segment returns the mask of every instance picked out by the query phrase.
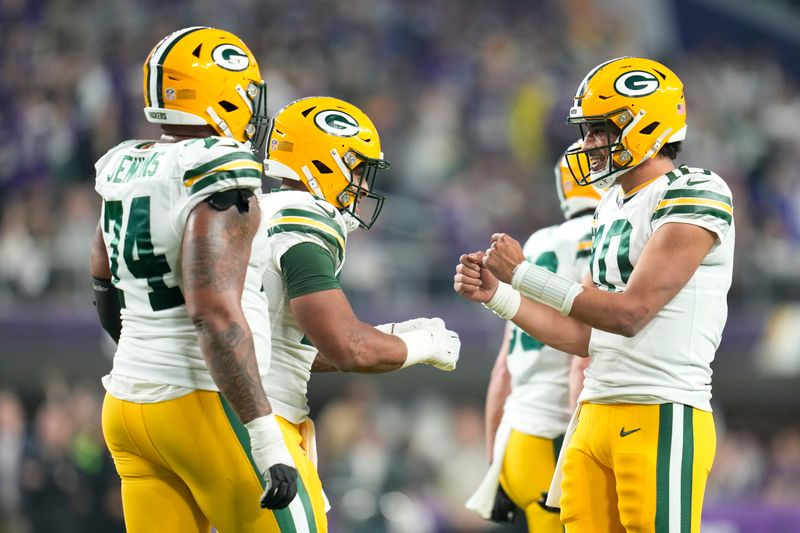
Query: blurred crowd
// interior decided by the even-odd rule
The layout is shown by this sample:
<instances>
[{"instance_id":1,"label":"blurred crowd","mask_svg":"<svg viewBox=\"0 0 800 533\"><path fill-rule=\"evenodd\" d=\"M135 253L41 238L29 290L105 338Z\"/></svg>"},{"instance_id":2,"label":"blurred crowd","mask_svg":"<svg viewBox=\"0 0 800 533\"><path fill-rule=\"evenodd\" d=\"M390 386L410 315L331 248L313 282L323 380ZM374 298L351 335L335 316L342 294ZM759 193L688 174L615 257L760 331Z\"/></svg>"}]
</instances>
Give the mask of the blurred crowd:
<instances>
[{"instance_id":1,"label":"blurred crowd","mask_svg":"<svg viewBox=\"0 0 800 533\"><path fill-rule=\"evenodd\" d=\"M669 65L685 82L689 134L679 161L717 171L733 189L738 242L730 309L800 299L800 178L800 139L793 130L800 119L798 80L765 50L737 49L735 43L686 49L679 38L682 18L671 1L566 0L474 2L455 0L232 0L228 1L0 0L0 253L0 316L11 316L23 307L69 310L92 314L87 250L100 213L92 163L108 149L126 138L157 138L158 129L144 121L141 64L157 40L178 28L208 24L238 33L256 54L268 87L271 113L298 97L327 94L353 101L375 120L391 167L376 183L390 197L376 226L353 234L343 283L354 304L424 309L450 301L453 267L461 252L484 248L492 232L505 231L522 240L536 228L561 221L551 171L558 155L579 133L563 124L573 93L585 73L598 62L622 55L648 55ZM485 463L482 408L437 394L408 401L382 396L375 387L360 381L326 402L317 416L322 476L332 503L331 531L370 532L480 531L488 526L462 507L481 477ZM52 375L40 390L0 390L0 532L122 531L118 479L107 454L99 426L100 384L75 387ZM709 505L756 501L778 507L800 503L800 426L766 436L750 431L727 431L718 419L719 442L707 496Z\"/></svg>"},{"instance_id":2,"label":"blurred crowd","mask_svg":"<svg viewBox=\"0 0 800 533\"><path fill-rule=\"evenodd\" d=\"M492 525L464 508L464 502L479 484L487 466L482 407L436 394L401 399L384 397L370 378L350 381L341 394L325 402L316 418L320 473L332 508L328 515L331 531L353 533L469 533L492 529ZM46 378L41 397L26 400L12 391L0 389L0 533L98 532L111 533L123 531L119 481L103 441L99 424L102 396L97 386L68 387L56 373ZM751 432L727 432L718 419L718 448L706 495L706 514L713 515L716 507L758 506L776 511L792 509L800 499L800 426L795 425L766 438Z\"/></svg>"},{"instance_id":3,"label":"blurred crowd","mask_svg":"<svg viewBox=\"0 0 800 533\"><path fill-rule=\"evenodd\" d=\"M348 276L358 283L353 297L404 298L423 305L449 291L453 265L460 252L483 248L492 232L502 230L523 239L533 230L559 220L551 171L556 157L579 133L563 124L572 95L585 72L602 60L625 54L647 54L666 62L685 82L690 133L680 160L717 171L733 188L738 234L734 296L799 296L791 280L800 261L800 180L796 179L800 149L792 127L800 117L797 81L768 53L733 48L682 50L677 29L686 14L673 12L670 0L636 3L576 0L530 3L511 0L463 6L459 0L400 0L294 1L290 9L276 0L141 2L134 4L120 0L57 1L2 0L0 42L5 52L0 59L0 266L0 306L15 306L21 299L73 303L86 300L88 243L100 209L93 191L93 161L124 138L157 138L157 129L142 119L142 62L159 38L184 25L209 24L238 32L256 53L268 86L271 112L298 97L326 93L351 100L372 115L393 168L379 177L378 187L390 195L382 219L371 231L357 233ZM614 20L635 20L623 33Z\"/></svg>"}]
</instances>

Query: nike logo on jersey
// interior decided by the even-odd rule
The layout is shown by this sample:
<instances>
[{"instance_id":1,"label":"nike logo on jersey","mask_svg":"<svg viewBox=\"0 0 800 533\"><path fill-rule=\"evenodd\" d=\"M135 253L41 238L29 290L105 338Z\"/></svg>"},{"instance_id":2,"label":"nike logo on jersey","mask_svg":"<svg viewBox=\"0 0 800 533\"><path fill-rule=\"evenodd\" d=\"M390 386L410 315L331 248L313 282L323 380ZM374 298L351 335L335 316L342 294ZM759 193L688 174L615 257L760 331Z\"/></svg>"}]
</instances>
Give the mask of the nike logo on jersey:
<instances>
[{"instance_id":1,"label":"nike logo on jersey","mask_svg":"<svg viewBox=\"0 0 800 533\"><path fill-rule=\"evenodd\" d=\"M335 218L335 212L334 210L330 210L321 204L318 204L325 213L331 218Z\"/></svg>"},{"instance_id":2,"label":"nike logo on jersey","mask_svg":"<svg viewBox=\"0 0 800 533\"><path fill-rule=\"evenodd\" d=\"M640 430L642 428L637 428L629 431L625 431L624 427L622 427L619 433L620 437L625 437Z\"/></svg>"},{"instance_id":3,"label":"nike logo on jersey","mask_svg":"<svg viewBox=\"0 0 800 533\"><path fill-rule=\"evenodd\" d=\"M708 179L697 179L689 178L687 181L687 185L690 186L697 185L703 183L705 183L709 181Z\"/></svg>"}]
</instances>

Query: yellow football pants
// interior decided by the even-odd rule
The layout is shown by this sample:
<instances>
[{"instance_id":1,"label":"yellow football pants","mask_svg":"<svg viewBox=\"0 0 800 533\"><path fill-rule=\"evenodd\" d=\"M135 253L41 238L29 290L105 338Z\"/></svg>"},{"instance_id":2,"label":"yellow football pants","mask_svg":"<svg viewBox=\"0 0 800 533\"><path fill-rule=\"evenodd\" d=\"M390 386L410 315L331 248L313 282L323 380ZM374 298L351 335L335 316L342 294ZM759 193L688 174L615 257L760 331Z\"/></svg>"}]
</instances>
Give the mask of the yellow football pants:
<instances>
[{"instance_id":1,"label":"yellow football pants","mask_svg":"<svg viewBox=\"0 0 800 533\"><path fill-rule=\"evenodd\" d=\"M547 439L526 434L512 429L506 448L500 478L501 485L513 502L525 512L528 526L528 531L532 533L561 533L563 529L558 513L545 510L537 502L548 491L563 438Z\"/></svg>"},{"instance_id":2,"label":"yellow football pants","mask_svg":"<svg viewBox=\"0 0 800 533\"><path fill-rule=\"evenodd\" d=\"M716 438L712 414L681 404L646 405L586 403L582 405L576 430L567 447L563 468L561 517L568 533L614 533L618 532L699 533L704 490L715 454Z\"/></svg>"},{"instance_id":3,"label":"yellow football pants","mask_svg":"<svg viewBox=\"0 0 800 533\"><path fill-rule=\"evenodd\" d=\"M327 533L327 526L322 488L315 466L305 453L299 427L279 417L278 421L299 474L297 496L287 508L274 511L259 508L259 500L263 490L263 480L251 459L248 432L219 392L196 391L183 397L163 402L144 404L122 401L106 393L102 414L104 435L122 482L122 499L127 533L208 533L212 525L221 533L271 532Z\"/></svg>"}]
</instances>

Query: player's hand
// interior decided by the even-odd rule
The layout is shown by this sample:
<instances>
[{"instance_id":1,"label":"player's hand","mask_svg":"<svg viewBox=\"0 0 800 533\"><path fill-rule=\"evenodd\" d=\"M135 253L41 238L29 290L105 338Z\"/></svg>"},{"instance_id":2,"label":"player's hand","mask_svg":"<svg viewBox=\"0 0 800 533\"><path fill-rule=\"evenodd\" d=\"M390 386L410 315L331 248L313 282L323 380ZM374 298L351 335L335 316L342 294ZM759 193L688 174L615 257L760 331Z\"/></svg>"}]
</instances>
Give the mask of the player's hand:
<instances>
[{"instance_id":1,"label":"player's hand","mask_svg":"<svg viewBox=\"0 0 800 533\"><path fill-rule=\"evenodd\" d=\"M460 257L459 263L456 267L456 273L454 277L454 290L463 297L471 301L479 303L485 303L490 300L497 288L498 284L497 278L487 269L483 267L484 252L474 252L469 254L465 254Z\"/></svg>"},{"instance_id":2,"label":"player's hand","mask_svg":"<svg viewBox=\"0 0 800 533\"><path fill-rule=\"evenodd\" d=\"M439 318L418 318L407 321L376 326L382 332L400 337L406 344L408 350L404 368L419 363L428 364L445 371L455 370L459 356L461 343L457 333L446 328L443 320Z\"/></svg>"},{"instance_id":3,"label":"player's hand","mask_svg":"<svg viewBox=\"0 0 800 533\"><path fill-rule=\"evenodd\" d=\"M260 500L260 504L262 508L273 509L281 509L289 505L294 498L297 492L297 481L298 475L297 470L293 467L282 464L275 464L269 468L264 475L265 489Z\"/></svg>"},{"instance_id":4,"label":"player's hand","mask_svg":"<svg viewBox=\"0 0 800 533\"><path fill-rule=\"evenodd\" d=\"M516 517L517 508L513 501L509 497L501 485L498 485L494 505L489 518L491 521L499 523L513 523Z\"/></svg>"},{"instance_id":5,"label":"player's hand","mask_svg":"<svg viewBox=\"0 0 800 533\"><path fill-rule=\"evenodd\" d=\"M249 432L252 457L265 482L265 489L260 499L261 508L278 509L287 507L297 494L297 482L298 474L274 413L251 420L245 425Z\"/></svg>"},{"instance_id":6,"label":"player's hand","mask_svg":"<svg viewBox=\"0 0 800 533\"><path fill-rule=\"evenodd\" d=\"M513 276L514 270L517 266L525 261L525 258L520 243L511 237L503 233L494 233L492 237L490 246L486 251L483 257L483 266L489 269L494 276L501 281L510 284Z\"/></svg>"},{"instance_id":7,"label":"player's hand","mask_svg":"<svg viewBox=\"0 0 800 533\"><path fill-rule=\"evenodd\" d=\"M433 366L441 370L448 371L455 370L460 353L461 342L457 333L453 331L446 329L444 321L439 318L432 318L430 322L421 329L429 333L431 337L431 347L430 356L422 362Z\"/></svg>"}]
</instances>

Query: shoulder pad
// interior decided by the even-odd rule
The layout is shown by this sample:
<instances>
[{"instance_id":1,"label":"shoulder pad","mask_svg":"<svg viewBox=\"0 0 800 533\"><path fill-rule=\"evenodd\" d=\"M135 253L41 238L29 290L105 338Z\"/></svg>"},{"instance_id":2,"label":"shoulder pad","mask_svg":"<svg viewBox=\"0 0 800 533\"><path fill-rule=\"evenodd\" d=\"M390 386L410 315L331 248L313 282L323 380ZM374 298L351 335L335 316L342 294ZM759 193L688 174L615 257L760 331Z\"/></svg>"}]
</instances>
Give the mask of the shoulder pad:
<instances>
[{"instance_id":1,"label":"shoulder pad","mask_svg":"<svg viewBox=\"0 0 800 533\"><path fill-rule=\"evenodd\" d=\"M190 195L212 193L216 191L237 188L255 191L261 187L262 166L256 155L246 146L231 139L218 137L184 140L179 157L179 169L182 173L181 180Z\"/></svg>"},{"instance_id":2,"label":"shoulder pad","mask_svg":"<svg viewBox=\"0 0 800 533\"><path fill-rule=\"evenodd\" d=\"M132 147L139 143L145 142L141 140L127 140L120 143L107 151L104 155L99 158L95 164L96 171L101 169L108 161L108 159L114 155L118 151Z\"/></svg>"},{"instance_id":3,"label":"shoulder pad","mask_svg":"<svg viewBox=\"0 0 800 533\"><path fill-rule=\"evenodd\" d=\"M655 207L652 217L653 221L668 215L678 215L709 216L721 219L729 224L732 220L733 210L732 193L722 178L710 171L682 166L667 174L668 184Z\"/></svg>"},{"instance_id":4,"label":"shoulder pad","mask_svg":"<svg viewBox=\"0 0 800 533\"><path fill-rule=\"evenodd\" d=\"M313 199L310 195L298 195L297 200L288 202L281 207L268 221L268 230L270 235L291 232L314 236L324 241L341 261L344 255L347 233L342 216L337 209L327 202Z\"/></svg>"}]
</instances>

